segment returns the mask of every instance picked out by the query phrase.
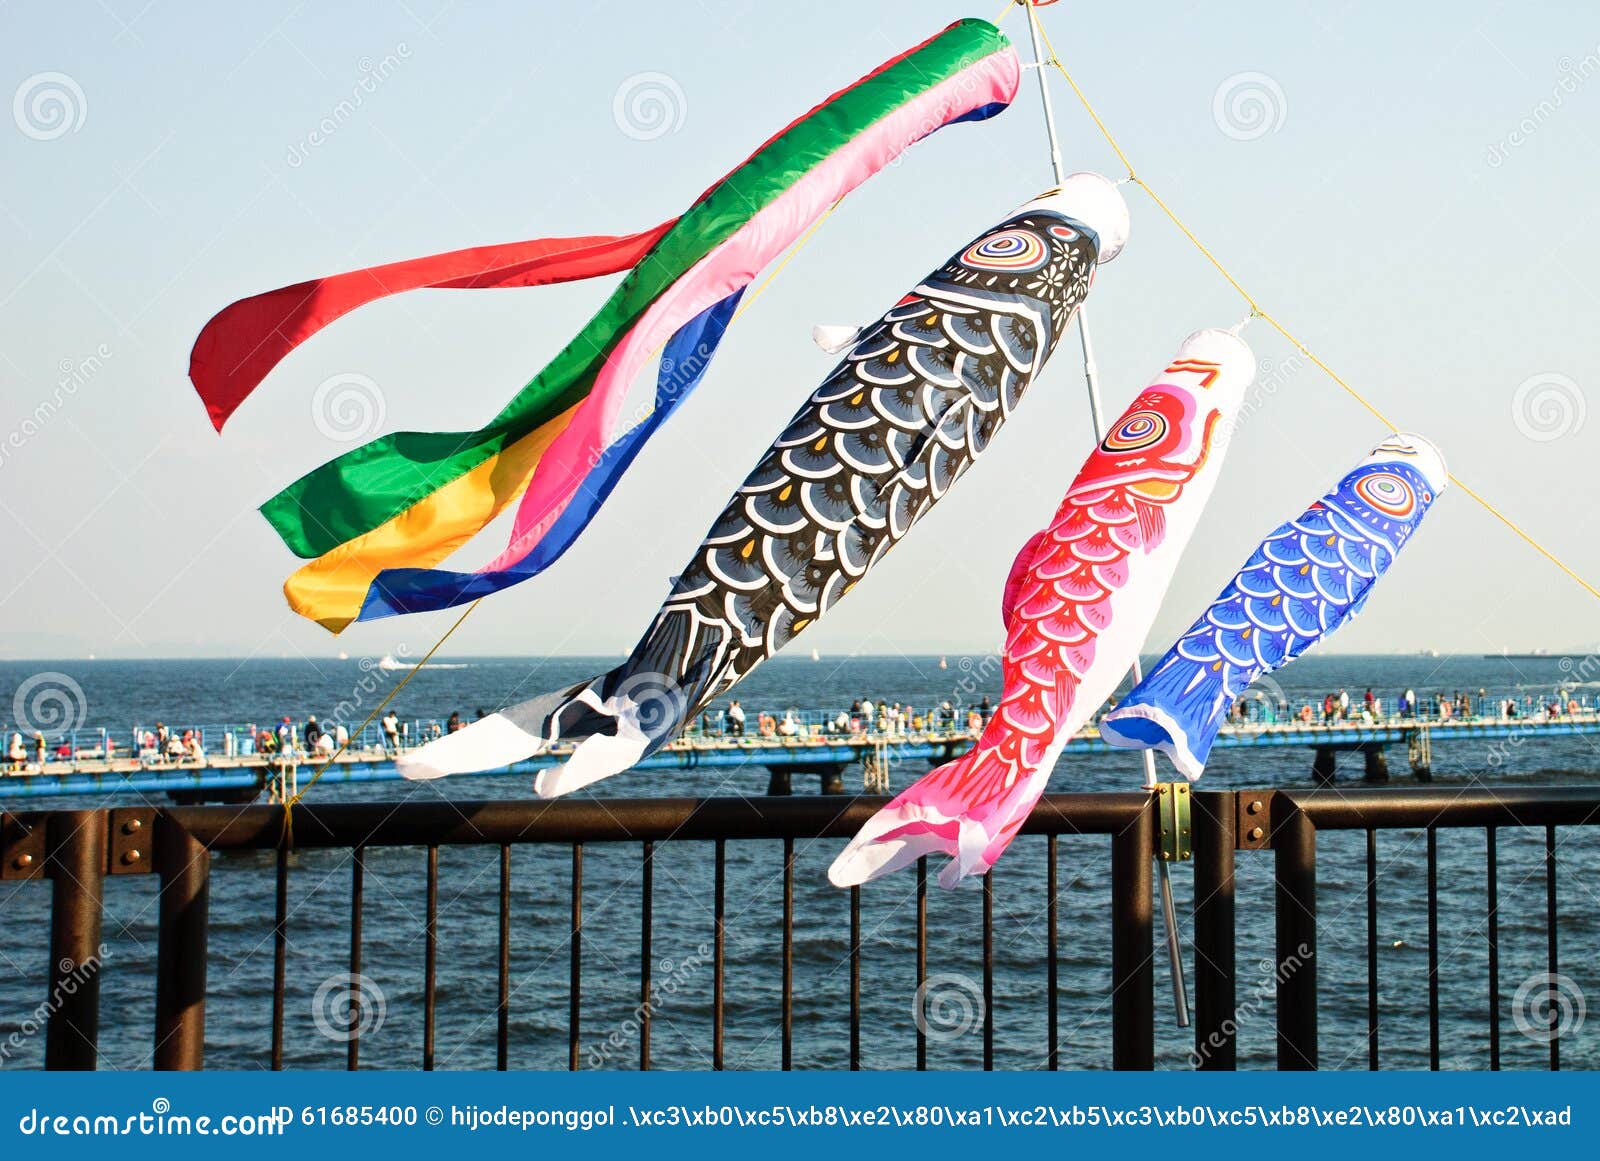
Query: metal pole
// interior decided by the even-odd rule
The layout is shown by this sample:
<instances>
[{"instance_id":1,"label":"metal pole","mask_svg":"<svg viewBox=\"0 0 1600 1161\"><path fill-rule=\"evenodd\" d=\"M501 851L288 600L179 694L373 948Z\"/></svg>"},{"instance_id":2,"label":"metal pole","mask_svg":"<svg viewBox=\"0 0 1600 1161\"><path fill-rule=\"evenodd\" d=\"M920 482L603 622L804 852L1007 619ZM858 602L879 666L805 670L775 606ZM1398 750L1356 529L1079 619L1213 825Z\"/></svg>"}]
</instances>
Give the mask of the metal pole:
<instances>
[{"instance_id":1,"label":"metal pole","mask_svg":"<svg viewBox=\"0 0 1600 1161\"><path fill-rule=\"evenodd\" d=\"M203 1067L207 960L209 883L209 851L176 822L164 816L156 822L154 856L160 887L154 1067L159 1070L197 1070Z\"/></svg>"},{"instance_id":2,"label":"metal pole","mask_svg":"<svg viewBox=\"0 0 1600 1161\"><path fill-rule=\"evenodd\" d=\"M1176 924L1169 869L1163 860L1159 866L1159 884L1178 1027L1188 1027L1190 1022L1185 972ZM1053 111L1045 75L1039 17L1031 0L1018 0L1026 9L1033 56L1054 176L1058 186L1064 182L1065 176ZM1104 433L1103 413L1097 371L1086 307L1080 304L1075 312L1081 345L1092 429L1097 444ZM1150 750L1143 750L1142 759L1146 789L1154 790L1158 780L1154 757ZM1142 667L1136 655L1131 668L1131 680L1136 685L1142 678Z\"/></svg>"},{"instance_id":3,"label":"metal pole","mask_svg":"<svg viewBox=\"0 0 1600 1161\"><path fill-rule=\"evenodd\" d=\"M101 957L102 897L107 845L108 814L104 811L63 811L50 814L47 825L47 870L52 880L50 990L43 1006L50 1012L46 1028L45 1067L50 1070L94 1070L97 1064Z\"/></svg>"},{"instance_id":4,"label":"metal pole","mask_svg":"<svg viewBox=\"0 0 1600 1161\"><path fill-rule=\"evenodd\" d=\"M1037 75L1040 98L1050 146L1052 167L1057 185L1064 183L1064 168L1059 146L1052 105L1044 72L1044 65L1038 16L1030 0L1019 0L1027 11L1035 71Z\"/></svg>"}]
</instances>

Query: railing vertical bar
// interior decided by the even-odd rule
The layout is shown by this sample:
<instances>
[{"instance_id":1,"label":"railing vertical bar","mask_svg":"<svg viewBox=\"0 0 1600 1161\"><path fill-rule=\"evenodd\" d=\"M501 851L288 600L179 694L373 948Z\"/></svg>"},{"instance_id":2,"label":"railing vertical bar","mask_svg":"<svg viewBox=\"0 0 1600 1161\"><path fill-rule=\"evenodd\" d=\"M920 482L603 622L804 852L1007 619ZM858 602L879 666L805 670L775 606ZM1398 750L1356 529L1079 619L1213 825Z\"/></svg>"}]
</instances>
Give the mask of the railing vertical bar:
<instances>
[{"instance_id":1,"label":"railing vertical bar","mask_svg":"<svg viewBox=\"0 0 1600 1161\"><path fill-rule=\"evenodd\" d=\"M1237 1025L1235 965L1236 918L1235 885L1238 797L1234 792L1196 791L1191 802L1194 857L1195 1025L1195 1065L1199 1070L1231 1071L1237 1067ZM1264 805L1264 796L1252 795L1252 802Z\"/></svg>"},{"instance_id":2,"label":"railing vertical bar","mask_svg":"<svg viewBox=\"0 0 1600 1161\"><path fill-rule=\"evenodd\" d=\"M499 852L499 888L497 1001L496 1012L496 1041L497 1045L496 1066L498 1071L507 1071L509 1066L509 1031L512 849L510 844L502 843Z\"/></svg>"},{"instance_id":3,"label":"railing vertical bar","mask_svg":"<svg viewBox=\"0 0 1600 1161\"><path fill-rule=\"evenodd\" d=\"M289 849L281 844L277 849L275 873L275 913L273 933L274 943L271 1069L277 1071L283 1068L286 964L287 958L287 897L289 862Z\"/></svg>"},{"instance_id":4,"label":"railing vertical bar","mask_svg":"<svg viewBox=\"0 0 1600 1161\"><path fill-rule=\"evenodd\" d=\"M1120 1070L1151 1070L1154 1066L1153 964L1152 959L1153 907L1154 797L1112 840L1111 912L1112 932L1112 1004L1113 1068Z\"/></svg>"},{"instance_id":5,"label":"railing vertical bar","mask_svg":"<svg viewBox=\"0 0 1600 1161\"><path fill-rule=\"evenodd\" d=\"M357 846L353 852L351 867L350 933L348 972L349 977L350 1013L347 1028L347 1072L359 1070L360 1036L362 1017L362 926L364 906L364 846Z\"/></svg>"},{"instance_id":6,"label":"railing vertical bar","mask_svg":"<svg viewBox=\"0 0 1600 1161\"><path fill-rule=\"evenodd\" d=\"M1499 965L1498 890L1498 853L1497 828L1490 826L1486 830L1487 926L1488 960L1488 986L1490 1057L1490 1071L1499 1071L1501 1055Z\"/></svg>"},{"instance_id":7,"label":"railing vertical bar","mask_svg":"<svg viewBox=\"0 0 1600 1161\"><path fill-rule=\"evenodd\" d=\"M1053 833L1047 836L1047 982L1047 1047L1046 1066L1048 1071L1057 1071L1059 1067L1058 1020L1058 961L1059 953L1058 930L1058 836Z\"/></svg>"},{"instance_id":8,"label":"railing vertical bar","mask_svg":"<svg viewBox=\"0 0 1600 1161\"><path fill-rule=\"evenodd\" d=\"M849 907L850 911L849 994L849 1067L851 1071L859 1071L861 1062L860 1022L861 1018L861 888L853 885L850 889Z\"/></svg>"},{"instance_id":9,"label":"railing vertical bar","mask_svg":"<svg viewBox=\"0 0 1600 1161\"><path fill-rule=\"evenodd\" d=\"M1558 917L1557 893L1556 832L1555 825L1548 825L1545 830L1546 925L1547 929L1547 973L1553 983L1559 976ZM1560 1045L1560 1005L1551 1004L1549 1019L1549 1057L1551 1071L1561 1070Z\"/></svg>"},{"instance_id":10,"label":"railing vertical bar","mask_svg":"<svg viewBox=\"0 0 1600 1161\"><path fill-rule=\"evenodd\" d=\"M101 933L103 922L103 882L107 852L108 814L103 811L64 811L51 814L46 824L46 867L51 879L50 986L44 1006L51 1011L46 1028L45 1067L52 1070L92 1070L97 1067Z\"/></svg>"},{"instance_id":11,"label":"railing vertical bar","mask_svg":"<svg viewBox=\"0 0 1600 1161\"><path fill-rule=\"evenodd\" d=\"M571 863L571 910L569 936L569 1071L578 1071L580 1062L581 1009L582 917L584 844L576 841L572 844Z\"/></svg>"},{"instance_id":12,"label":"railing vertical bar","mask_svg":"<svg viewBox=\"0 0 1600 1161\"><path fill-rule=\"evenodd\" d=\"M640 958L640 1071L650 1071L652 1004L653 940L653 874L654 842L644 841L642 852Z\"/></svg>"},{"instance_id":13,"label":"railing vertical bar","mask_svg":"<svg viewBox=\"0 0 1600 1161\"><path fill-rule=\"evenodd\" d=\"M726 841L718 838L715 843L714 871L713 1042L712 1068L719 1071L724 1067L725 1020L725 943L726 921L725 895L726 891Z\"/></svg>"},{"instance_id":14,"label":"railing vertical bar","mask_svg":"<svg viewBox=\"0 0 1600 1161\"><path fill-rule=\"evenodd\" d=\"M982 884L982 937L983 1011L982 1015L983 1049L983 1069L992 1072L994 1065L993 1013L994 995L993 877L992 870L984 874Z\"/></svg>"},{"instance_id":15,"label":"railing vertical bar","mask_svg":"<svg viewBox=\"0 0 1600 1161\"><path fill-rule=\"evenodd\" d=\"M1274 801L1272 834L1275 857L1277 1056L1280 1071L1313 1070L1318 1066L1316 883L1316 830L1308 816L1280 794Z\"/></svg>"},{"instance_id":16,"label":"railing vertical bar","mask_svg":"<svg viewBox=\"0 0 1600 1161\"><path fill-rule=\"evenodd\" d=\"M793 837L784 837L784 849L781 988L781 1068L785 1071L792 1069L793 1025L793 973L794 927L795 844Z\"/></svg>"},{"instance_id":17,"label":"railing vertical bar","mask_svg":"<svg viewBox=\"0 0 1600 1161\"><path fill-rule=\"evenodd\" d=\"M1377 953L1378 945L1378 856L1377 833L1374 828L1367 828L1365 833L1366 845L1367 970L1368 1064L1371 1071L1379 1070L1379 974Z\"/></svg>"},{"instance_id":18,"label":"railing vertical bar","mask_svg":"<svg viewBox=\"0 0 1600 1161\"><path fill-rule=\"evenodd\" d=\"M427 872L425 928L424 1029L423 1040L423 1071L430 1071L434 1068L435 1052L437 968L437 915L439 847L431 844L427 849Z\"/></svg>"},{"instance_id":19,"label":"railing vertical bar","mask_svg":"<svg viewBox=\"0 0 1600 1161\"><path fill-rule=\"evenodd\" d=\"M1438 944L1439 940L1438 919L1438 837L1436 827L1430 826L1426 831L1428 959L1429 1058L1431 1071L1440 1070L1440 1002Z\"/></svg>"},{"instance_id":20,"label":"railing vertical bar","mask_svg":"<svg viewBox=\"0 0 1600 1161\"><path fill-rule=\"evenodd\" d=\"M927 1068L927 1035L924 997L928 975L928 896L927 883L928 863L925 855L917 859L916 956L916 990L914 994L918 1005L917 1017L914 1022L917 1030L916 1049L916 1069L924 1072Z\"/></svg>"}]
</instances>

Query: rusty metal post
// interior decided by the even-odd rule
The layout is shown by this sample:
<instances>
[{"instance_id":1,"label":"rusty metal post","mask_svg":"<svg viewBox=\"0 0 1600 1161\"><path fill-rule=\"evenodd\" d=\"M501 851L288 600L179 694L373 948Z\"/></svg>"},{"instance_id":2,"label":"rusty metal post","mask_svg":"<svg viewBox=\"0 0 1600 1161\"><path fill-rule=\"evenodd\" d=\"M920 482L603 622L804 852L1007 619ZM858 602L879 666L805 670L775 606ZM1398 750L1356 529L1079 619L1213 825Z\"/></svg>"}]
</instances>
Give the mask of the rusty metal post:
<instances>
[{"instance_id":1,"label":"rusty metal post","mask_svg":"<svg viewBox=\"0 0 1600 1161\"><path fill-rule=\"evenodd\" d=\"M46 870L52 881L50 989L45 1002L49 1013L46 1042L46 1068L52 1070L94 1070L97 1065L97 1050L103 890L107 845L107 814L103 811L64 811L50 814L46 830Z\"/></svg>"},{"instance_id":2,"label":"rusty metal post","mask_svg":"<svg viewBox=\"0 0 1600 1161\"><path fill-rule=\"evenodd\" d=\"M160 878L159 928L154 1067L163 1070L197 1070L203 1067L208 929L209 851L178 823L163 814L155 824L155 866Z\"/></svg>"},{"instance_id":3,"label":"rusty metal post","mask_svg":"<svg viewBox=\"0 0 1600 1161\"><path fill-rule=\"evenodd\" d=\"M1318 1066L1317 979L1316 950L1316 829L1307 814L1281 794L1273 799L1272 842L1275 853L1276 897L1276 984L1278 1069L1282 1070L1315 1070Z\"/></svg>"},{"instance_id":4,"label":"rusty metal post","mask_svg":"<svg viewBox=\"0 0 1600 1161\"><path fill-rule=\"evenodd\" d=\"M1153 884L1152 865L1155 854L1155 803L1153 799L1112 838L1112 974L1113 1068L1120 1070L1151 1070L1154 1066L1153 986Z\"/></svg>"},{"instance_id":5,"label":"rusty metal post","mask_svg":"<svg viewBox=\"0 0 1600 1161\"><path fill-rule=\"evenodd\" d=\"M1236 981L1235 976L1236 919L1234 882L1238 803L1236 792L1206 791L1193 795L1194 879L1194 923L1196 1004L1194 1065L1199 1069L1230 1071L1237 1067Z\"/></svg>"}]
</instances>

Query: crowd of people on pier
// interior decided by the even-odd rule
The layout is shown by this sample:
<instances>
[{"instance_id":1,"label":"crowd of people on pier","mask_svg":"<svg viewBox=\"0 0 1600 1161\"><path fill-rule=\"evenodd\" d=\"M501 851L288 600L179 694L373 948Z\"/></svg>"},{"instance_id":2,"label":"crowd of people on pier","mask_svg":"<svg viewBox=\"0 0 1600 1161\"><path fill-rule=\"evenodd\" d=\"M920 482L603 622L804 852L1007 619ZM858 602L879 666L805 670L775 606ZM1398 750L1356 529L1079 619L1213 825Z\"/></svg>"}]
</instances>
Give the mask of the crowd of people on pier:
<instances>
[{"instance_id":1,"label":"crowd of people on pier","mask_svg":"<svg viewBox=\"0 0 1600 1161\"><path fill-rule=\"evenodd\" d=\"M443 718L403 722L391 708L357 738L343 720L321 721L312 713L302 724L285 715L275 725L226 727L171 729L163 722L130 730L126 746L108 730L82 731L50 738L40 731L5 730L0 773L38 772L51 762L72 763L79 760L130 761L153 767L205 767L215 755L231 760L258 757L273 762L325 762L348 750L370 760L378 751L389 757L468 725L458 711ZM1394 721L1551 720L1600 712L1596 698L1560 687L1548 695L1490 696L1486 690L1418 694L1409 687L1388 700L1368 688L1355 697L1346 689L1326 692L1321 699L1288 699L1281 691L1253 689L1235 701L1230 715L1235 726L1386 723ZM961 705L947 699L930 706L870 697L856 699L838 711L747 710L739 698L703 712L687 731L690 736L717 739L793 739L818 737L980 735L995 710L987 696Z\"/></svg>"}]
</instances>

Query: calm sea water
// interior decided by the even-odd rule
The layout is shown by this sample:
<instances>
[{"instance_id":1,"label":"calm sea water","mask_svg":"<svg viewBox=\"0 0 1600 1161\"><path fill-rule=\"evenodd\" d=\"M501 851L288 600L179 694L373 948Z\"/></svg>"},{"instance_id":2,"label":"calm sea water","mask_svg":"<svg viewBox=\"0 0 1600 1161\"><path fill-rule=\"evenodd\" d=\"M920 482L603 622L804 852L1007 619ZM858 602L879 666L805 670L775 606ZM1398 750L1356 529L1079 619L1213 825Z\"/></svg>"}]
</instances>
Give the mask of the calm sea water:
<instances>
[{"instance_id":1,"label":"calm sea water","mask_svg":"<svg viewBox=\"0 0 1600 1161\"><path fill-rule=\"evenodd\" d=\"M399 676L359 661L0 662L0 711L10 722L15 694L40 672L65 673L82 691L83 725L120 731L161 720L172 726L330 717L339 703L382 696ZM270 854L217 858L212 879L207 1058L210 1067L265 1068L270 1044L273 892ZM498 863L495 849L441 850L437 1059L440 1068L494 1065ZM660 991L651 1047L658 1067L702 1068L711 1064L711 847L686 841L657 847L654 949ZM363 1065L411 1069L421 1062L425 852L402 849L371 851L367 863L364 963L375 1024L363 1038ZM640 849L631 845L589 847L585 865L582 1025L585 1067L632 1067L637 1060ZM731 1068L777 1067L783 853L777 843L748 842L728 845L726 1060ZM566 1067L568 987L568 850L514 851L512 1066ZM349 853L303 852L292 857L286 1060L293 1067L342 1067L345 1046L320 1031L340 997L348 950ZM758 670L739 690L746 709L839 708L863 696L928 706L998 696L998 671L982 659L951 656L942 670L938 658L779 659ZM1061 839L1061 1055L1066 1068L1109 1065L1109 839ZM801 844L795 897L795 1064L837 1068L848 1060L848 895L828 886L824 873L841 842ZM1035 1068L1045 1059L1044 842L1020 839L995 870L996 1065ZM1427 1067L1425 867L1421 832L1388 832L1380 838L1381 1039L1386 1067ZM1482 831L1442 833L1440 950L1447 1067L1487 1068L1487 943ZM1323 1066L1366 1066L1364 845L1360 835L1327 834L1318 841ZM1386 656L1305 658L1278 676L1291 700L1370 687L1390 705L1399 691L1548 694L1567 676L1556 662ZM149 1066L156 936L155 880L135 875L107 880L101 1037L102 1067ZM900 874L864 889L864 1057L869 1068L914 1065L914 878ZM1517 1030L1531 993L1516 995L1545 965L1543 832L1500 834L1500 957L1505 1066L1542 1067L1547 1048ZM582 679L613 663L611 659L457 659L419 673L394 703L402 718L463 717ZM8 882L0 892L0 1067L39 1067L44 1036L26 1034L47 986L48 887ZM930 1045L930 1064L961 1069L981 1064L981 1034L963 1019L981 979L981 893L932 892L930 971L944 974L945 1014L961 1031ZM1436 784L1554 785L1600 781L1595 739L1579 738L1435 745ZM1267 1067L1273 1059L1271 857L1239 857L1241 1063ZM1575 1002L1600 1002L1600 931L1592 885L1600 868L1600 835L1574 828L1559 833L1561 963ZM600 786L601 796L762 794L768 772L751 769L624 774ZM521 779L487 778L318 788L322 801L520 797L530 791ZM1217 788L1307 785L1309 751L1219 751L1205 780ZM1138 756L1075 756L1068 748L1051 783L1054 791L1130 789L1141 784ZM1157 958L1158 1063L1183 1068L1193 1039L1171 1019L1165 957ZM1566 1067L1600 1067L1600 1011L1562 1041ZM1191 875L1175 873L1180 917L1189 911ZM1392 751L1394 785L1408 785L1403 751ZM96 804L64 799L26 804L25 809ZM1348 756L1341 778L1359 780L1359 763ZM923 771L895 770L895 790ZM815 793L814 780L795 777L797 792Z\"/></svg>"}]
</instances>

